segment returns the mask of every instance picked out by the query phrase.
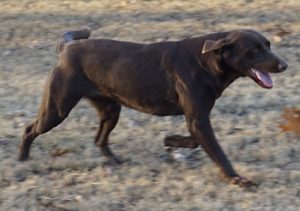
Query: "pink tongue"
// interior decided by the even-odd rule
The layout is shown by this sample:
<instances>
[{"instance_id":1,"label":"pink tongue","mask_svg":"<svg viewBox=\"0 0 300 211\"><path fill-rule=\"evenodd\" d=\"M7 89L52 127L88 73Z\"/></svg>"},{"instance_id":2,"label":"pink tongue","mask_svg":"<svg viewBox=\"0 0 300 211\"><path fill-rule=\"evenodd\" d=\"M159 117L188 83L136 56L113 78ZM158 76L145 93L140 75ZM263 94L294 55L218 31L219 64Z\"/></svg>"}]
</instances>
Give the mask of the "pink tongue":
<instances>
[{"instance_id":1,"label":"pink tongue","mask_svg":"<svg viewBox=\"0 0 300 211\"><path fill-rule=\"evenodd\" d=\"M256 69L255 73L258 79L267 87L271 88L273 85L272 79L271 78L269 74L265 72L257 71Z\"/></svg>"}]
</instances>

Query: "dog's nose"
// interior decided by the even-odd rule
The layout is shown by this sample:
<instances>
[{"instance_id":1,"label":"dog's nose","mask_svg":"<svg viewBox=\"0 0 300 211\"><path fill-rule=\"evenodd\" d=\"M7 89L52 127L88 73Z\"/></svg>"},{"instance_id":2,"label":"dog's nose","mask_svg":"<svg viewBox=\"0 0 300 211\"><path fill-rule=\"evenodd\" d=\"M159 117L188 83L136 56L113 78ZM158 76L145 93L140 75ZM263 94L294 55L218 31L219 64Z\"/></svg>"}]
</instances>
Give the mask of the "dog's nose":
<instances>
[{"instance_id":1,"label":"dog's nose","mask_svg":"<svg viewBox=\"0 0 300 211\"><path fill-rule=\"evenodd\" d=\"M278 69L281 71L285 71L287 69L288 65L285 61L280 61L278 65Z\"/></svg>"}]
</instances>

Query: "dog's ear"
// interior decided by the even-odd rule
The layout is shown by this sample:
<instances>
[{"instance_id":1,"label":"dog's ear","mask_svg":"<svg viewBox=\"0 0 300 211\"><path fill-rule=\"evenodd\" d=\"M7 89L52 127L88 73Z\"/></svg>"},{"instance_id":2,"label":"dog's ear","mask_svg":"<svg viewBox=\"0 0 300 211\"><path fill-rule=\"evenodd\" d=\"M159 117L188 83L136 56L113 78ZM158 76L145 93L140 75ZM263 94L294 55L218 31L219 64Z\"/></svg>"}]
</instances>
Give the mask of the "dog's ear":
<instances>
[{"instance_id":1,"label":"dog's ear","mask_svg":"<svg viewBox=\"0 0 300 211\"><path fill-rule=\"evenodd\" d=\"M202 51L202 54L222 48L223 46L227 44L227 43L226 39L220 39L216 41L212 40L206 40L204 44L201 53Z\"/></svg>"}]
</instances>

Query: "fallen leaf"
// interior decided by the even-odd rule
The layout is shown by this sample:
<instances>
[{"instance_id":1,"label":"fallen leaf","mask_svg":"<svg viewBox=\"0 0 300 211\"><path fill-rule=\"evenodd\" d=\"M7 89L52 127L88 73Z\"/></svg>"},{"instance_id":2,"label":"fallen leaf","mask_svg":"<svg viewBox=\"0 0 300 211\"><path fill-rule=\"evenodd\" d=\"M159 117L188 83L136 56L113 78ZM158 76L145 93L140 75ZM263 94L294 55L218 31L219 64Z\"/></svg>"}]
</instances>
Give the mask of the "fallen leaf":
<instances>
[{"instance_id":1,"label":"fallen leaf","mask_svg":"<svg viewBox=\"0 0 300 211\"><path fill-rule=\"evenodd\" d=\"M63 155L69 153L77 151L73 149L65 149L55 148L57 149L53 149L50 153L52 157L56 157L63 156Z\"/></svg>"},{"instance_id":2,"label":"fallen leaf","mask_svg":"<svg viewBox=\"0 0 300 211\"><path fill-rule=\"evenodd\" d=\"M289 29L285 28L279 26L276 31L277 31L276 34L278 36L283 37L292 33L293 32Z\"/></svg>"},{"instance_id":3,"label":"fallen leaf","mask_svg":"<svg viewBox=\"0 0 300 211\"><path fill-rule=\"evenodd\" d=\"M300 109L292 108L285 108L284 110L284 114L283 112L282 117L284 121L284 123L278 126L282 129L283 132L292 132L300 137Z\"/></svg>"}]
</instances>

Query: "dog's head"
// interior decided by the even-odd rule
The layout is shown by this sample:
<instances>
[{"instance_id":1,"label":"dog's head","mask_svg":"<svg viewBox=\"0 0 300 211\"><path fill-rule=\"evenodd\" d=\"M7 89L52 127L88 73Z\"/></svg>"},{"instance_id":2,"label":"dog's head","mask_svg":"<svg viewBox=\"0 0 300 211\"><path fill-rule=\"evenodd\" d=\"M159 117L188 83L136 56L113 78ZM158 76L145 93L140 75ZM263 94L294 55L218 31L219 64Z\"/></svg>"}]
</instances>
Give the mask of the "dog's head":
<instances>
[{"instance_id":1,"label":"dog's head","mask_svg":"<svg viewBox=\"0 0 300 211\"><path fill-rule=\"evenodd\" d=\"M228 33L227 36L218 40L206 40L203 46L202 50L202 54L205 54L209 52L214 52L215 56L219 58L218 62L222 62L226 64L229 68L234 70L243 76L247 76L253 79L259 85L264 88L272 88L273 84L272 80L269 73L277 73L282 72L287 69L288 65L283 59L276 55L272 52L270 46L270 42L264 36L259 33L255 31L249 30L240 30L238 31L233 31ZM226 71L225 69L220 71Z\"/></svg>"}]
</instances>

